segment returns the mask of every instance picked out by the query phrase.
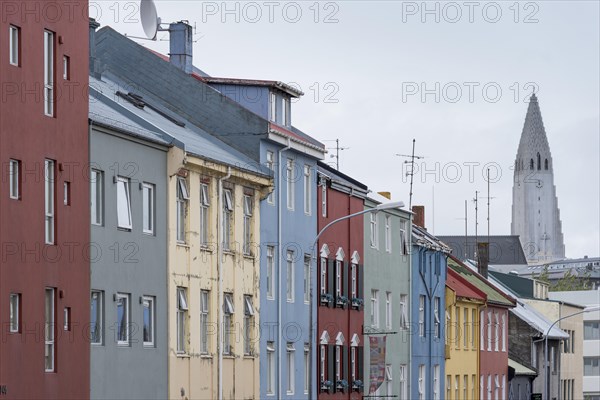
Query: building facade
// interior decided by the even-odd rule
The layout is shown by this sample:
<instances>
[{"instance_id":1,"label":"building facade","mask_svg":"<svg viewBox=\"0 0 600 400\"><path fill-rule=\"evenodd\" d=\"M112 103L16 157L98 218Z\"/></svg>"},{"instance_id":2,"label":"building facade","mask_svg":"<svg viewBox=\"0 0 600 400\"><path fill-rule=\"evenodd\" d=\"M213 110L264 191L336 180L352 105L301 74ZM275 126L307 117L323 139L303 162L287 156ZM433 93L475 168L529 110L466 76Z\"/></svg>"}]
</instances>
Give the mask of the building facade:
<instances>
[{"instance_id":1,"label":"building facade","mask_svg":"<svg viewBox=\"0 0 600 400\"><path fill-rule=\"evenodd\" d=\"M401 209L391 209L374 214L368 212L364 218L365 233L364 238L364 262L365 268L363 292L365 301L364 324L365 328L364 351L364 372L362 377L364 384L364 393L368 396L371 385L370 376L370 336L385 337L385 376L375 395L388 396L395 396L399 399L405 400L409 398L410 336L409 314L410 272L410 213ZM371 209L390 200L382 196L371 193L365 201L365 208Z\"/></svg>"},{"instance_id":2,"label":"building facade","mask_svg":"<svg viewBox=\"0 0 600 400\"><path fill-rule=\"evenodd\" d=\"M528 263L547 262L565 258L565 249L553 171L554 165L538 102L537 96L532 94L525 119L514 167L513 197L511 231L511 235L519 235Z\"/></svg>"},{"instance_id":3,"label":"building facade","mask_svg":"<svg viewBox=\"0 0 600 400\"><path fill-rule=\"evenodd\" d=\"M42 18L43 4L24 1L4 2L0 30L0 80L3 86L3 99L0 105L0 161L2 168L0 207L0 238L3 255L0 265L0 324L2 328L0 344L0 395L4 398L85 398L89 396L89 298L90 294L88 253L90 236L89 225L88 135L87 130L88 104L85 89L88 78L88 18L78 17L87 12L88 2L84 0L75 4L55 4L52 11L75 18Z\"/></svg>"}]
</instances>

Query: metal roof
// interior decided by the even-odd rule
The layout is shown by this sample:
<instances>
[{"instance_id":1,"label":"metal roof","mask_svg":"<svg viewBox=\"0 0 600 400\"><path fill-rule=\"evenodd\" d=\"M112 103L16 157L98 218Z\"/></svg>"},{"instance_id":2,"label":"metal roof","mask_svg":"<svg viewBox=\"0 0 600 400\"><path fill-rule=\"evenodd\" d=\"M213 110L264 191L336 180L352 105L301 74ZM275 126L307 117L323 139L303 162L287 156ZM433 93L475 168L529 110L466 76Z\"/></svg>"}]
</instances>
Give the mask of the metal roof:
<instances>
[{"instance_id":1,"label":"metal roof","mask_svg":"<svg viewBox=\"0 0 600 400\"><path fill-rule=\"evenodd\" d=\"M287 93L297 98L305 94L303 92L285 83L280 81L251 79L233 78L221 77L203 76L194 72L193 75L203 81L208 83L233 85L254 86L263 86L277 89Z\"/></svg>"},{"instance_id":2,"label":"metal roof","mask_svg":"<svg viewBox=\"0 0 600 400\"><path fill-rule=\"evenodd\" d=\"M521 364L514 360L509 358L508 362L508 366L513 368L515 371L515 375L526 375L537 376L537 372Z\"/></svg>"},{"instance_id":3,"label":"metal roof","mask_svg":"<svg viewBox=\"0 0 600 400\"><path fill-rule=\"evenodd\" d=\"M527 265L527 261L518 235L496 235L490 236L482 235L477 237L473 236L455 235L456 236L441 235L437 237L452 248L452 254L463 262L467 258L473 258L476 251L476 237L478 242L489 242L489 265L497 264L506 265ZM465 256L465 242L467 251Z\"/></svg>"},{"instance_id":4,"label":"metal roof","mask_svg":"<svg viewBox=\"0 0 600 400\"><path fill-rule=\"evenodd\" d=\"M486 294L482 291L478 289L467 280L458 273L449 267L446 281L446 285L455 292L457 296L471 300L485 301L487 298Z\"/></svg>"},{"instance_id":5,"label":"metal roof","mask_svg":"<svg viewBox=\"0 0 600 400\"><path fill-rule=\"evenodd\" d=\"M427 230L415 224L412 224L412 243L415 245L442 252L448 254L451 252L451 248L449 247L438 238L427 232Z\"/></svg>"}]
</instances>

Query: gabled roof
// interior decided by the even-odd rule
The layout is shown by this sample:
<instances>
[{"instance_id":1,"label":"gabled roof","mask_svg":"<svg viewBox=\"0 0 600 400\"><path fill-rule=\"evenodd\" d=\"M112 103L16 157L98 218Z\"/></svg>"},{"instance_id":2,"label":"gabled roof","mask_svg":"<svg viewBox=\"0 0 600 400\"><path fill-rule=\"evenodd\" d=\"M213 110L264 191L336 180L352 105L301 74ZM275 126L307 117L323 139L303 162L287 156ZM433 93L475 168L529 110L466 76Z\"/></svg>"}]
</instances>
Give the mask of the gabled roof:
<instances>
[{"instance_id":1,"label":"gabled roof","mask_svg":"<svg viewBox=\"0 0 600 400\"><path fill-rule=\"evenodd\" d=\"M488 303L503 307L514 307L516 300L502 291L495 285L491 283L482 276L458 260L457 258L450 256L448 259L448 268L453 270L459 274L462 277L486 294Z\"/></svg>"},{"instance_id":2,"label":"gabled roof","mask_svg":"<svg viewBox=\"0 0 600 400\"><path fill-rule=\"evenodd\" d=\"M468 281L462 277L456 272L452 269L448 268L448 272L446 280L446 285L455 292L456 296L467 300L479 302L484 302L487 298L486 294L473 285Z\"/></svg>"},{"instance_id":3,"label":"gabled roof","mask_svg":"<svg viewBox=\"0 0 600 400\"><path fill-rule=\"evenodd\" d=\"M499 281L502 282L505 286L510 287L513 292L519 297L528 298L534 298L534 281L531 279L524 278L514 274L508 274L495 271L489 271L489 274Z\"/></svg>"},{"instance_id":4,"label":"gabled roof","mask_svg":"<svg viewBox=\"0 0 600 400\"><path fill-rule=\"evenodd\" d=\"M323 175L330 180L332 189L350 194L351 193L357 197L365 198L368 192L367 186L356 180L342 173L322 162L318 162L317 170L320 175Z\"/></svg>"},{"instance_id":5,"label":"gabled roof","mask_svg":"<svg viewBox=\"0 0 600 400\"><path fill-rule=\"evenodd\" d=\"M494 235L489 237L489 265L497 264L504 265L527 265L527 261L521 244L517 235ZM453 236L441 235L437 237L452 248L452 254L461 261L474 258L477 248L475 236ZM482 242L488 242L488 236L478 236L477 241ZM465 256L465 242L467 251Z\"/></svg>"},{"instance_id":6,"label":"gabled roof","mask_svg":"<svg viewBox=\"0 0 600 400\"><path fill-rule=\"evenodd\" d=\"M428 232L423 228L415 224L412 224L412 244L418 246L442 252L446 254L450 254L451 248L449 247L437 237L434 236Z\"/></svg>"}]
</instances>

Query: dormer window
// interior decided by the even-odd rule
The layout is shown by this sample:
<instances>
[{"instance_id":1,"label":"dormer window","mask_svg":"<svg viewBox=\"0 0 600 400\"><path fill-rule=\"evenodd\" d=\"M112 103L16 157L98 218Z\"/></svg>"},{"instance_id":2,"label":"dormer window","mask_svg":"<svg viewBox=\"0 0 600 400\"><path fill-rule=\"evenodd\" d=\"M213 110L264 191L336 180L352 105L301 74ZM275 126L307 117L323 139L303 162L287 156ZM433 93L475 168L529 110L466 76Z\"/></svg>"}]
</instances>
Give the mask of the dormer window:
<instances>
[{"instance_id":1,"label":"dormer window","mask_svg":"<svg viewBox=\"0 0 600 400\"><path fill-rule=\"evenodd\" d=\"M269 102L270 107L270 111L269 120L283 126L287 127L291 125L290 120L290 99L284 95L273 92L271 92Z\"/></svg>"},{"instance_id":2,"label":"dormer window","mask_svg":"<svg viewBox=\"0 0 600 400\"><path fill-rule=\"evenodd\" d=\"M281 106L281 125L285 126L289 126L290 125L289 118L289 108L290 102L288 98L283 97L282 99Z\"/></svg>"},{"instance_id":3,"label":"dormer window","mask_svg":"<svg viewBox=\"0 0 600 400\"><path fill-rule=\"evenodd\" d=\"M275 93L270 93L270 121L275 122L277 121L276 116L277 115L276 110L277 102L277 98Z\"/></svg>"}]
</instances>

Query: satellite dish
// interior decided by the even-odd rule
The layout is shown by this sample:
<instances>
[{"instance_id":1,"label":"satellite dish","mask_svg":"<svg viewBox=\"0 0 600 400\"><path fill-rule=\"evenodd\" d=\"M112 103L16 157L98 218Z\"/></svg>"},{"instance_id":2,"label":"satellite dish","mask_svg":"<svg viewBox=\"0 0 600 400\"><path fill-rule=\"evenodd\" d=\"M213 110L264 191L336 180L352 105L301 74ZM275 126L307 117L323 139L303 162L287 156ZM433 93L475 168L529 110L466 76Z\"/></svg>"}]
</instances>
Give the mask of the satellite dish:
<instances>
[{"instance_id":1,"label":"satellite dish","mask_svg":"<svg viewBox=\"0 0 600 400\"><path fill-rule=\"evenodd\" d=\"M158 17L156 7L153 0L141 0L140 9L140 13L142 26L145 33L148 39L154 40L156 39L156 35L160 25L160 20Z\"/></svg>"}]
</instances>

